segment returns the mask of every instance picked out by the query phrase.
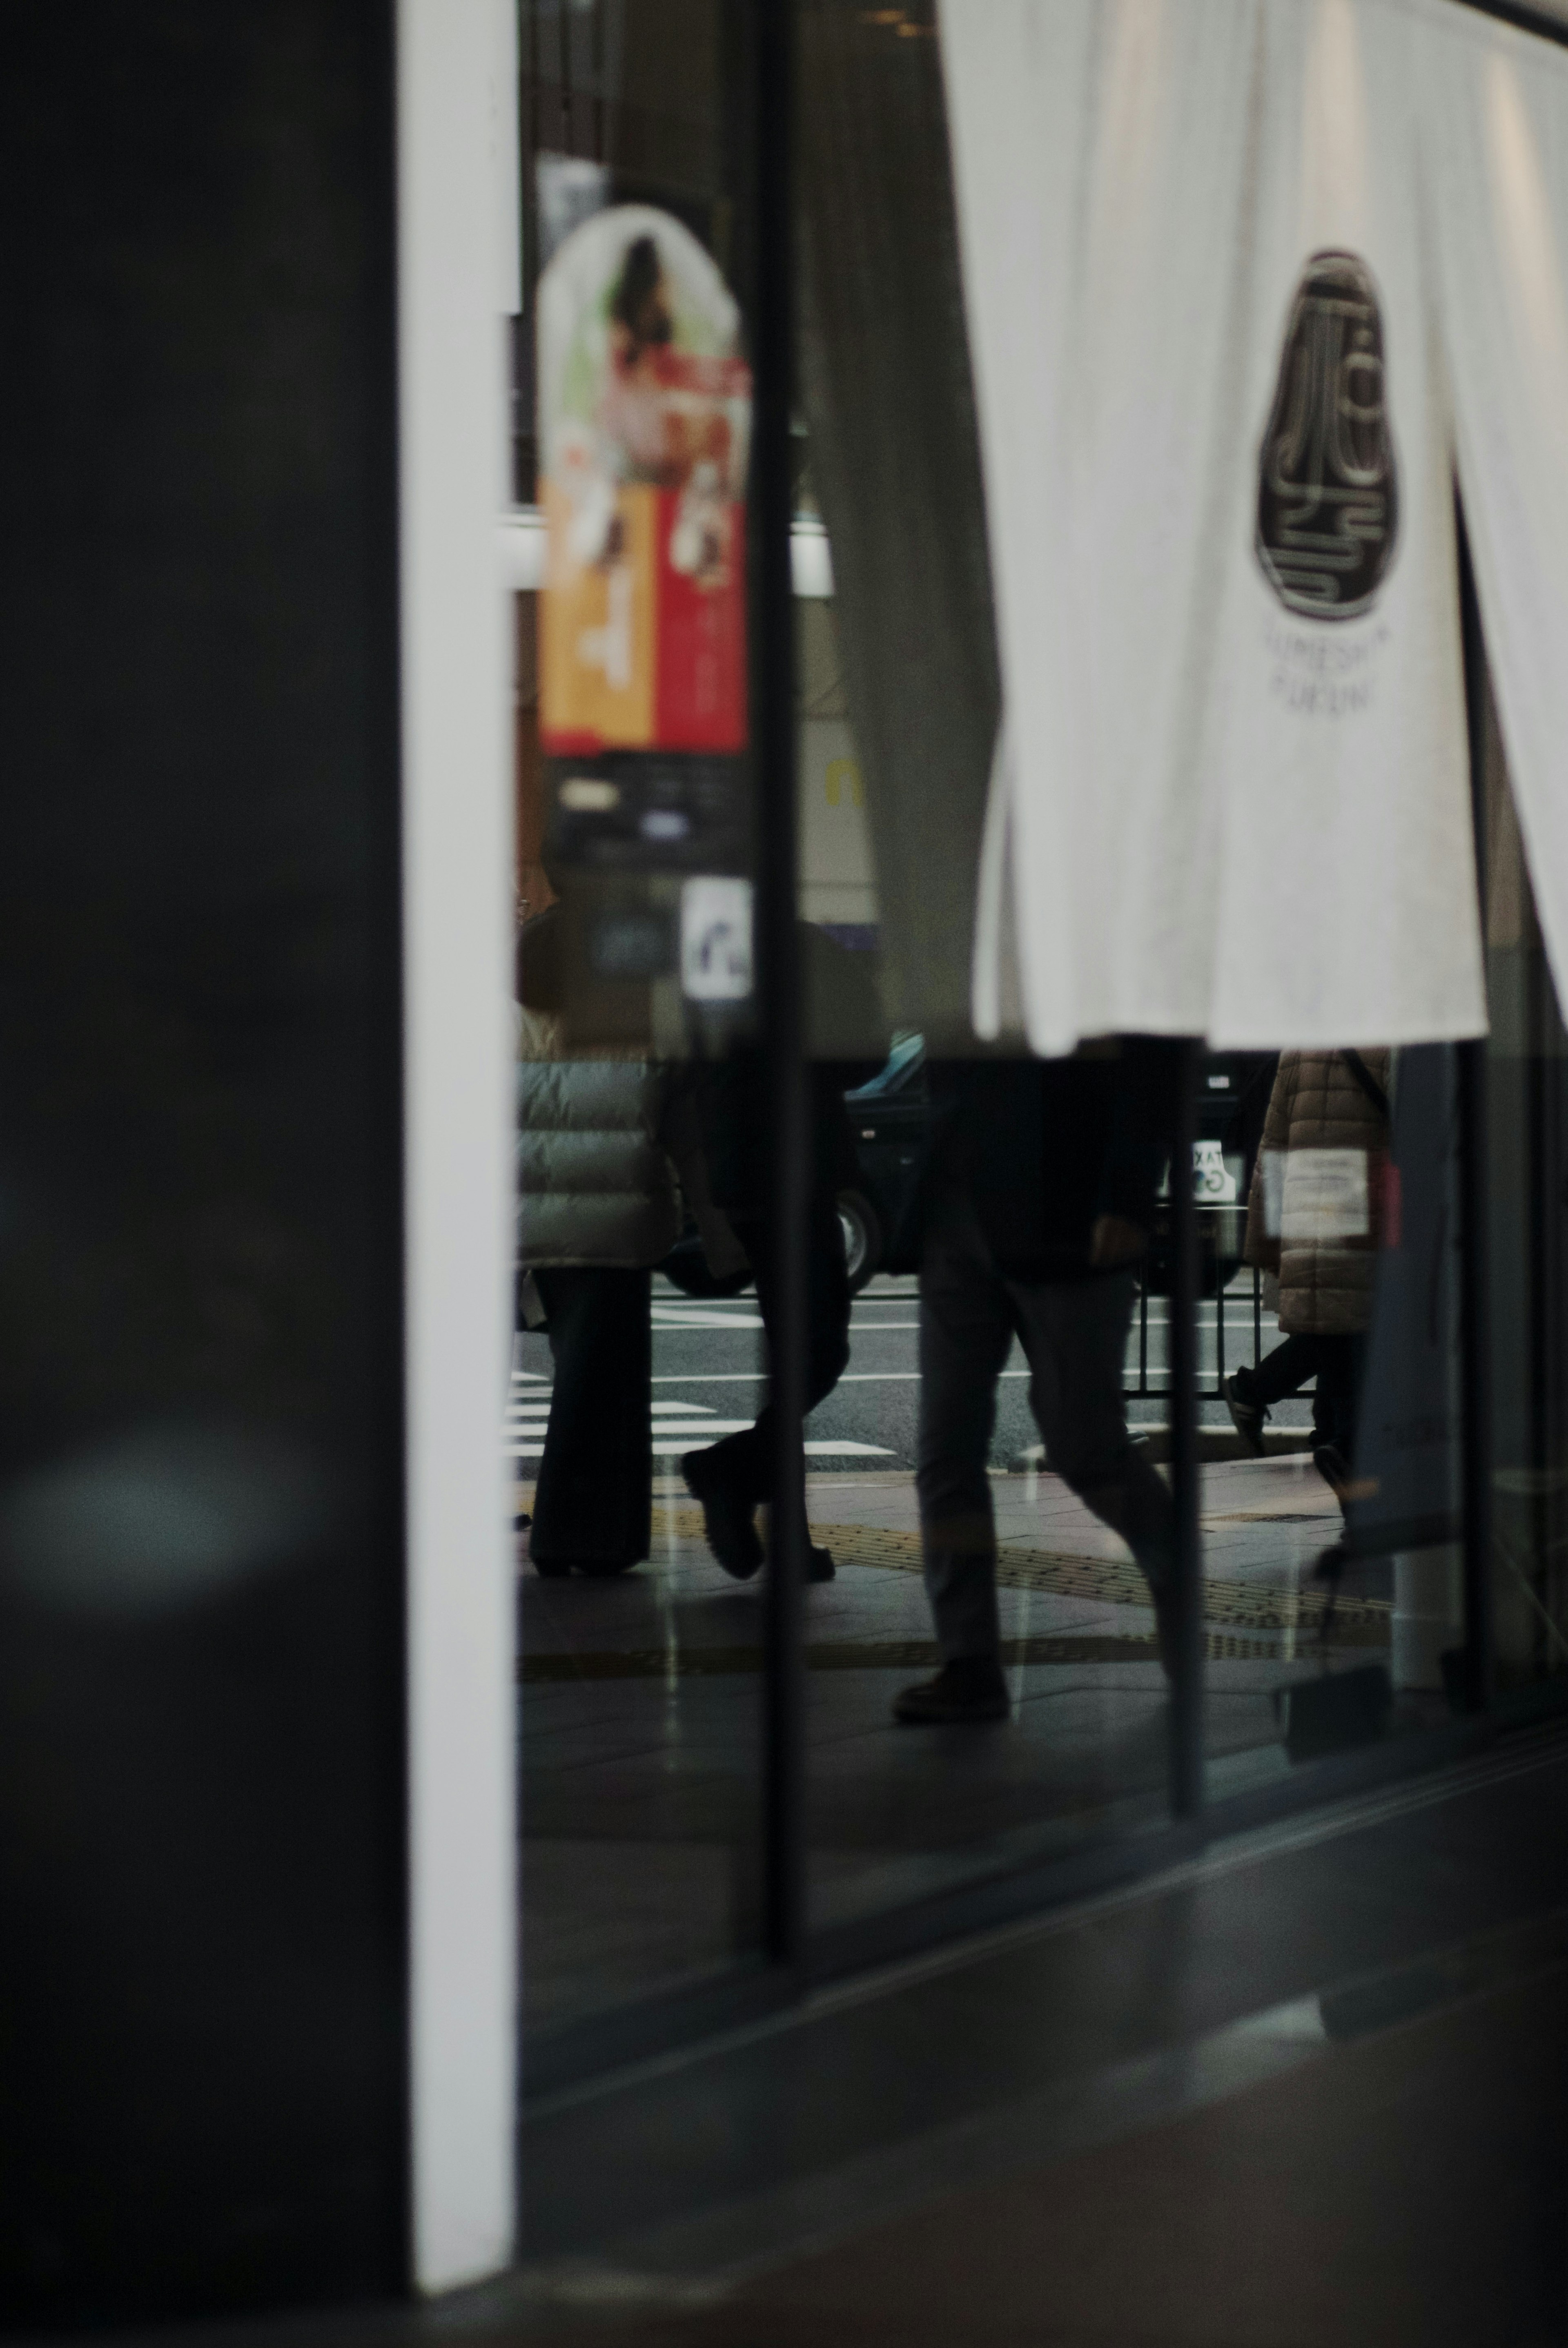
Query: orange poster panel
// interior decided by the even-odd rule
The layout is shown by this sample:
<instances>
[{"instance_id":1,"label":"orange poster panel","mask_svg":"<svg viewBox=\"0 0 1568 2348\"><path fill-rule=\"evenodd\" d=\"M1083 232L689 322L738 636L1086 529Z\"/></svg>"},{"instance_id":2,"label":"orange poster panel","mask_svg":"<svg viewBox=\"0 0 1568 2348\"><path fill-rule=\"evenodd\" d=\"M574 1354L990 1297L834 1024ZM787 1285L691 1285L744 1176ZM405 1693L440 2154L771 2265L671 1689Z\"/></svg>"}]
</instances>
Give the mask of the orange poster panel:
<instances>
[{"instance_id":1,"label":"orange poster panel","mask_svg":"<svg viewBox=\"0 0 1568 2348\"><path fill-rule=\"evenodd\" d=\"M544 499L548 531L548 591L539 602L541 737L545 749L558 755L602 747L645 747L655 739L658 493L637 484L620 489L602 560L582 561L572 546L571 506L562 491L547 483Z\"/></svg>"},{"instance_id":2,"label":"orange poster panel","mask_svg":"<svg viewBox=\"0 0 1568 2348\"><path fill-rule=\"evenodd\" d=\"M713 261L682 223L651 207L611 206L579 224L550 258L538 285L539 428L549 555L540 612L541 747L554 756L640 749L736 752L745 745L745 488L752 396L751 370L739 347L740 313Z\"/></svg>"}]
</instances>

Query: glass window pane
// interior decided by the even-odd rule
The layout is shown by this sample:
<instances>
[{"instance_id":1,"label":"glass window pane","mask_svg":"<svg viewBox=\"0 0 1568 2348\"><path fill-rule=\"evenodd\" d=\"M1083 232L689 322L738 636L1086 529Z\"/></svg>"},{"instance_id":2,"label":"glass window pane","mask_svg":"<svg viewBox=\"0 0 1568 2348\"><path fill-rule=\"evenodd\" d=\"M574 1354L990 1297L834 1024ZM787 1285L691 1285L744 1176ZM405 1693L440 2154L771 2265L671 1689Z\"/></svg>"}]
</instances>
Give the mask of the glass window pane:
<instances>
[{"instance_id":1,"label":"glass window pane","mask_svg":"<svg viewBox=\"0 0 1568 2348\"><path fill-rule=\"evenodd\" d=\"M1443 1719L1462 1658L1459 1121L1455 1046L1287 1051L1261 1065L1255 1082L1266 1105L1245 1191L1244 1265L1226 1301L1227 1365L1217 1358L1221 1315L1212 1301L1203 1310L1203 1513L1209 1791L1214 1797L1318 1756Z\"/></svg>"},{"instance_id":2,"label":"glass window pane","mask_svg":"<svg viewBox=\"0 0 1568 2348\"><path fill-rule=\"evenodd\" d=\"M682 1462L746 1447L766 1393L756 1245L744 1222L756 1183L750 760L745 739L745 502L750 391L733 143L736 108L730 10L708 0L522 0L525 310L518 335L517 494L539 502L549 547L545 591L518 598L518 1330L507 1439L518 1471L520 1643L524 2020L534 2044L582 2017L713 1977L759 1947L762 1544L747 1510L723 1565L713 1557Z\"/></svg>"},{"instance_id":3,"label":"glass window pane","mask_svg":"<svg viewBox=\"0 0 1568 2348\"><path fill-rule=\"evenodd\" d=\"M809 1004L823 1250L832 1182L854 1287L842 1371L817 1398L806 1428L812 1542L833 1556L836 1576L807 1592L812 1921L825 1927L1165 1811L1169 1714L1150 1582L1168 1570L1169 1235L1163 1204L1165 1051L1109 1038L1051 1064L1030 1055L1009 999L994 1041L977 1035L970 986L985 823L1000 707L986 533L932 7L869 12L808 4L801 12L803 519L825 524L832 562L798 612L801 913L823 983Z\"/></svg>"},{"instance_id":4,"label":"glass window pane","mask_svg":"<svg viewBox=\"0 0 1568 2348\"><path fill-rule=\"evenodd\" d=\"M1487 1050L1488 1256L1491 1472L1490 1579L1495 1678L1501 1694L1517 1691L1568 1670L1568 1038L1545 953L1496 716L1489 695L1486 741L1486 937L1491 1031Z\"/></svg>"}]
</instances>

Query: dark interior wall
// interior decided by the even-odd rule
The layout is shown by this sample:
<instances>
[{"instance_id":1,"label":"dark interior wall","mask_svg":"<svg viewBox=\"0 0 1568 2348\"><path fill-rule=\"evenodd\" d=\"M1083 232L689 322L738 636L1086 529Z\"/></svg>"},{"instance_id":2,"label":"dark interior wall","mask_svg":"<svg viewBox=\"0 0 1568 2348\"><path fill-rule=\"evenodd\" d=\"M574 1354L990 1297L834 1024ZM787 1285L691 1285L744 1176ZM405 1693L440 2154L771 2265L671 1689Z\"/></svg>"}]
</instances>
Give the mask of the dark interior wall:
<instances>
[{"instance_id":1,"label":"dark interior wall","mask_svg":"<svg viewBox=\"0 0 1568 2348\"><path fill-rule=\"evenodd\" d=\"M6 12L0 88L0 2321L124 2317L398 2289L406 2272L395 429L391 7L378 0L77 0Z\"/></svg>"}]
</instances>

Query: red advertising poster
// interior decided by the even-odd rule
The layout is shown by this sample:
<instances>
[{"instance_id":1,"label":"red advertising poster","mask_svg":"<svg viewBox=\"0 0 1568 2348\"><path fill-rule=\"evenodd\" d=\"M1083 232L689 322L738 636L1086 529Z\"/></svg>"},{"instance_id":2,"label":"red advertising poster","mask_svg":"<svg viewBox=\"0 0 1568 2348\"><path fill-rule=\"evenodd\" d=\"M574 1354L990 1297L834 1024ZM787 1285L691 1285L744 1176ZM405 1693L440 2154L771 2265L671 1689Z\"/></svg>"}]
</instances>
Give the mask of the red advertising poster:
<instances>
[{"instance_id":1,"label":"red advertising poster","mask_svg":"<svg viewBox=\"0 0 1568 2348\"><path fill-rule=\"evenodd\" d=\"M745 744L744 488L751 408L751 370L739 353L739 311L712 260L681 222L649 206L620 206L598 212L568 235L542 275L538 296L542 495L549 530L547 587L540 600L541 747L555 756L625 749L734 752Z\"/></svg>"}]
</instances>

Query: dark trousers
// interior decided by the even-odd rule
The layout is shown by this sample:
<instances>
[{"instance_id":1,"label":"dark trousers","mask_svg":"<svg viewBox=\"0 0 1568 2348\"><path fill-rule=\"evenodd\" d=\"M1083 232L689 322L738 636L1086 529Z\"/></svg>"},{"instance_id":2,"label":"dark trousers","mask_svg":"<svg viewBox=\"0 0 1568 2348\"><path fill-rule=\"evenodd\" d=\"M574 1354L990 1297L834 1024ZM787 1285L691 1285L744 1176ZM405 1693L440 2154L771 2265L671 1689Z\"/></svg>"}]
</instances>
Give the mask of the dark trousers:
<instances>
[{"instance_id":1,"label":"dark trousers","mask_svg":"<svg viewBox=\"0 0 1568 2348\"><path fill-rule=\"evenodd\" d=\"M560 1563L587 1560L611 1570L646 1559L651 1549L651 1274L647 1270L590 1267L537 1269L536 1280L546 1313L555 1374L551 1405L534 1499L530 1549L534 1560Z\"/></svg>"},{"instance_id":2,"label":"dark trousers","mask_svg":"<svg viewBox=\"0 0 1568 2348\"><path fill-rule=\"evenodd\" d=\"M1168 1582L1173 1540L1173 1507L1168 1487L1129 1436L1122 1390L1125 1347L1135 1297L1130 1271L1051 1282L1019 1281L1000 1271L967 1194L939 1192L929 1211L920 1276L919 1352L921 1376L917 1478L926 1584L944 1661L996 1657L999 1645L995 1529L989 1466L998 1383L1017 1334L1030 1368L1030 1399L1049 1466L1103 1522L1123 1538L1153 1590Z\"/></svg>"},{"instance_id":3,"label":"dark trousers","mask_svg":"<svg viewBox=\"0 0 1568 2348\"><path fill-rule=\"evenodd\" d=\"M1317 1377L1312 1415L1316 1445L1333 1444L1348 1462L1352 1459L1366 1341L1363 1334L1298 1333L1288 1336L1254 1368L1236 1372L1237 1393L1245 1402L1266 1408L1296 1394L1310 1378Z\"/></svg>"},{"instance_id":4,"label":"dark trousers","mask_svg":"<svg viewBox=\"0 0 1568 2348\"><path fill-rule=\"evenodd\" d=\"M849 1358L850 1301L842 1229L834 1198L820 1194L810 1200L807 1218L807 1349L805 1408L810 1411L832 1391ZM743 1500L756 1505L768 1497L772 1478L774 1413L771 1401L764 1406L752 1427L723 1438L709 1449L707 1458ZM770 1224L761 1218L730 1217L753 1265L760 1312L771 1353L774 1348L781 1297L777 1257Z\"/></svg>"}]
</instances>

